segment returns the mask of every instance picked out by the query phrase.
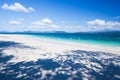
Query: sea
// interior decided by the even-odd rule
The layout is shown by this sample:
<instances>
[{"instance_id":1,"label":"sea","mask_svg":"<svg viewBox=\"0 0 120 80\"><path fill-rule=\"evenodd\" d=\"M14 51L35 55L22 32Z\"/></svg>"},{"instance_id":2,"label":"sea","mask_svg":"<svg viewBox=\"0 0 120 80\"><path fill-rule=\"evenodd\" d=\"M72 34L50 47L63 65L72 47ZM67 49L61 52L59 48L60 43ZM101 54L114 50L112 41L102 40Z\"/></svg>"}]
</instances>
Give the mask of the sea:
<instances>
[{"instance_id":1,"label":"sea","mask_svg":"<svg viewBox=\"0 0 120 80\"><path fill-rule=\"evenodd\" d=\"M45 32L47 33L32 33L28 34L27 32L28 35L35 36L41 38L55 39L56 40L68 41L80 43L84 43L91 44L100 45L107 46L120 47L120 32L86 32L72 33L58 32L53 33L49 33Z\"/></svg>"}]
</instances>

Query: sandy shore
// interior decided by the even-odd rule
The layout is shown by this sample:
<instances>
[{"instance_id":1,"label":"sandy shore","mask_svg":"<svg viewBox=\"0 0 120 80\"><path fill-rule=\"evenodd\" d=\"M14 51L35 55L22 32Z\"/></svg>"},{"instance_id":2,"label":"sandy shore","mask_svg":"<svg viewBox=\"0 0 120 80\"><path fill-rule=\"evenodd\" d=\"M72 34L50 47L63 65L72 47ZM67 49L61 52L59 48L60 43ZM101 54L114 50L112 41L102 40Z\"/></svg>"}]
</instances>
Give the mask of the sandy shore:
<instances>
[{"instance_id":1,"label":"sandy shore","mask_svg":"<svg viewBox=\"0 0 120 80\"><path fill-rule=\"evenodd\" d=\"M82 43L80 44L72 42L68 42L56 40L48 39L40 38L24 35L8 35L0 34L0 41L12 41L18 43L22 43L23 45L31 47L32 48L27 48L15 47L11 47L10 49L10 47L4 50L4 53L7 55L13 55L17 57L13 59L14 63L16 60L17 62L22 60L25 61L35 60L40 59L53 58L57 56L58 55L65 55L67 51L68 52L71 54L73 54L69 52L73 50L78 50L93 51L107 52L108 53L120 54L120 47L107 47L103 46L93 45ZM22 56L22 57L19 56L23 55Z\"/></svg>"}]
</instances>

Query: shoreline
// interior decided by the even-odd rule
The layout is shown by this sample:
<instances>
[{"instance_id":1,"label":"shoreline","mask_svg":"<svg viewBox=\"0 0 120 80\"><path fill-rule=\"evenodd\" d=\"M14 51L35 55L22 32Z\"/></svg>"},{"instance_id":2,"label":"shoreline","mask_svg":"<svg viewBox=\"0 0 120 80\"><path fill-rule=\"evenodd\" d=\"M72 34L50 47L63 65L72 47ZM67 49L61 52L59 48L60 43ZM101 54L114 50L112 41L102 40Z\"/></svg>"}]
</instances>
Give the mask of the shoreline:
<instances>
[{"instance_id":1,"label":"shoreline","mask_svg":"<svg viewBox=\"0 0 120 80\"><path fill-rule=\"evenodd\" d=\"M33 36L33 37L44 38L44 39L58 40L58 41L63 41L63 42L71 42L72 43L82 44L85 43L85 44L89 44L89 45L96 45L96 46L98 45L98 46L105 46L105 47L120 47L120 43L114 41L103 41L103 40L89 40L87 39L86 41L85 39L67 39L67 38L59 38L59 37L49 37L49 36L42 36L42 35L39 35L39 36L38 35L30 35L30 36ZM29 34L28 34L29 35Z\"/></svg>"},{"instance_id":2,"label":"shoreline","mask_svg":"<svg viewBox=\"0 0 120 80\"><path fill-rule=\"evenodd\" d=\"M99 42L92 40L78 40L72 39L74 40L67 39L57 38L51 37L53 38L49 37L41 36L29 35L30 36L31 36L42 39L47 39L51 40L56 41L56 40L62 42L66 42L78 44L85 44L99 46L112 47L120 47L120 45L115 42L110 42L106 43L103 41L99 41Z\"/></svg>"},{"instance_id":3,"label":"shoreline","mask_svg":"<svg viewBox=\"0 0 120 80\"><path fill-rule=\"evenodd\" d=\"M40 38L34 36L26 35L19 35L13 34L15 35L11 34L13 35L7 34L9 35L4 34L0 34L0 42L1 40L6 41L12 41L24 44L30 46L32 46L41 47L45 49L49 52L57 52L61 51L59 52L63 51L61 52L72 50L82 50L93 51L97 51L111 53L120 54L120 47L113 47L109 46L111 47L107 46L109 47L99 45L95 45L83 43L77 44L79 43L74 42L55 40L52 39Z\"/></svg>"}]
</instances>

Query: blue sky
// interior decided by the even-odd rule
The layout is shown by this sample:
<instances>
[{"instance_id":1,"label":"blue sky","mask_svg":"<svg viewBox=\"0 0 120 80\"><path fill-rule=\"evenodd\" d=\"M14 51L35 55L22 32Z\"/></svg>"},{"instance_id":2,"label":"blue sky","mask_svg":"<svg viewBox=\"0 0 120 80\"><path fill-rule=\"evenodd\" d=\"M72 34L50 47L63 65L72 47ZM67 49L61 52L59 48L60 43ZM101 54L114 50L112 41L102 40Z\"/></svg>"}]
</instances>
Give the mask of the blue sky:
<instances>
[{"instance_id":1,"label":"blue sky","mask_svg":"<svg viewBox=\"0 0 120 80\"><path fill-rule=\"evenodd\" d=\"M111 30L120 30L120 9L119 11L120 5L120 0L1 0L0 3L0 31L51 31L55 30L60 31L77 32L92 31Z\"/></svg>"}]
</instances>

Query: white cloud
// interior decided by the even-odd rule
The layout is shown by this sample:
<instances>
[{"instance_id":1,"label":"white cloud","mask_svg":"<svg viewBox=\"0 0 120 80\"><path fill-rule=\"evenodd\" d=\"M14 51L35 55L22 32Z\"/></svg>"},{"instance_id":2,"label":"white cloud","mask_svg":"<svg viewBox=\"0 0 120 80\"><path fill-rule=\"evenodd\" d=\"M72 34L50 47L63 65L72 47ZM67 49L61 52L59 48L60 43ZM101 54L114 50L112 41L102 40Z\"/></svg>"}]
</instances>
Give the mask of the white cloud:
<instances>
[{"instance_id":1,"label":"white cloud","mask_svg":"<svg viewBox=\"0 0 120 80\"><path fill-rule=\"evenodd\" d=\"M120 22L116 22L110 21L108 22L106 22L106 26L109 27L115 27L119 26L120 28Z\"/></svg>"},{"instance_id":2,"label":"white cloud","mask_svg":"<svg viewBox=\"0 0 120 80\"><path fill-rule=\"evenodd\" d=\"M29 27L30 30L34 30L39 31L37 30L42 31L48 31L57 30L61 27L59 26L55 24L54 24L52 20L48 18L44 18L41 20L32 22L32 26L31 24Z\"/></svg>"},{"instance_id":3,"label":"white cloud","mask_svg":"<svg viewBox=\"0 0 120 80\"><path fill-rule=\"evenodd\" d=\"M15 20L10 20L8 23L12 25L17 25L22 24L24 19L22 18Z\"/></svg>"},{"instance_id":4,"label":"white cloud","mask_svg":"<svg viewBox=\"0 0 120 80\"><path fill-rule=\"evenodd\" d=\"M52 24L51 27L56 28L60 28L60 26Z\"/></svg>"},{"instance_id":5,"label":"white cloud","mask_svg":"<svg viewBox=\"0 0 120 80\"><path fill-rule=\"evenodd\" d=\"M35 12L35 9L31 7L29 7L28 10L31 11Z\"/></svg>"},{"instance_id":6,"label":"white cloud","mask_svg":"<svg viewBox=\"0 0 120 80\"><path fill-rule=\"evenodd\" d=\"M59 30L69 32L83 32L92 31L92 29L90 27L81 25L75 25L73 26L69 25L67 26L63 26L59 28Z\"/></svg>"},{"instance_id":7,"label":"white cloud","mask_svg":"<svg viewBox=\"0 0 120 80\"><path fill-rule=\"evenodd\" d=\"M120 22L108 21L97 19L89 21L87 23L90 29L91 28L97 30L103 30L107 29L112 30L120 30Z\"/></svg>"},{"instance_id":8,"label":"white cloud","mask_svg":"<svg viewBox=\"0 0 120 80\"><path fill-rule=\"evenodd\" d=\"M6 2L2 7L2 9L15 11L18 12L23 12L28 13L29 12L36 11L31 7L27 8L20 4L20 3L17 2L11 5L8 5Z\"/></svg>"},{"instance_id":9,"label":"white cloud","mask_svg":"<svg viewBox=\"0 0 120 80\"><path fill-rule=\"evenodd\" d=\"M42 21L44 23L49 24L53 23L51 22L53 21L47 18L44 18Z\"/></svg>"},{"instance_id":10,"label":"white cloud","mask_svg":"<svg viewBox=\"0 0 120 80\"><path fill-rule=\"evenodd\" d=\"M33 25L38 26L46 26L52 24L52 20L48 19L49 18L45 18L39 21L32 22Z\"/></svg>"},{"instance_id":11,"label":"white cloud","mask_svg":"<svg viewBox=\"0 0 120 80\"><path fill-rule=\"evenodd\" d=\"M40 21L36 21L31 23L34 25L37 26L46 26L47 24Z\"/></svg>"},{"instance_id":12,"label":"white cloud","mask_svg":"<svg viewBox=\"0 0 120 80\"><path fill-rule=\"evenodd\" d=\"M96 20L88 21L87 23L88 25L92 25L101 26L105 25L105 20L95 19Z\"/></svg>"}]
</instances>

